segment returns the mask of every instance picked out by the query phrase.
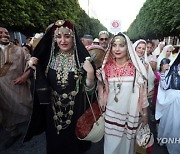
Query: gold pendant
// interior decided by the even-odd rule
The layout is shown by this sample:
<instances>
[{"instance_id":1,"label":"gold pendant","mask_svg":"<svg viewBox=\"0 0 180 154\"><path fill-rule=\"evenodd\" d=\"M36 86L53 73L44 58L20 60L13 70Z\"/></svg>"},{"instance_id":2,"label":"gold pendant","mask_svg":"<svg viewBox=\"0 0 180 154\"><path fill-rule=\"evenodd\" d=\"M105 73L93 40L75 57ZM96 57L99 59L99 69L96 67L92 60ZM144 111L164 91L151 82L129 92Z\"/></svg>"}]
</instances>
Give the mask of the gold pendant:
<instances>
[{"instance_id":1,"label":"gold pendant","mask_svg":"<svg viewBox=\"0 0 180 154\"><path fill-rule=\"evenodd\" d=\"M114 99L117 104L118 100L118 99L116 95L115 95Z\"/></svg>"}]
</instances>

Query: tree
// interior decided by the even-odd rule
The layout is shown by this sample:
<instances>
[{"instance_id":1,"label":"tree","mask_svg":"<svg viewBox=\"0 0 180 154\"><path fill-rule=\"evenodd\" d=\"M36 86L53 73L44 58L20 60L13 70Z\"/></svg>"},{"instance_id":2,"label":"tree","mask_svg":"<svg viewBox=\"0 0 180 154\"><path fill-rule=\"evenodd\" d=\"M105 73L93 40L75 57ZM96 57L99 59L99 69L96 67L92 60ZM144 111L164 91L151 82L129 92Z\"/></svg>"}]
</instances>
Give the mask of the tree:
<instances>
[{"instance_id":1,"label":"tree","mask_svg":"<svg viewBox=\"0 0 180 154\"><path fill-rule=\"evenodd\" d=\"M104 29L104 26L96 19L89 18L89 16L81 9L79 5L78 0L50 0L46 1L42 0L12 0L14 1L1 0L0 17L0 23L7 27L7 28L15 31L19 31L25 34L26 35L32 35L33 33L45 31L46 27L50 24L54 22L59 19L65 19L70 21L76 25L78 31L81 36L86 33L90 34L97 35L97 30L102 29Z\"/></svg>"},{"instance_id":2,"label":"tree","mask_svg":"<svg viewBox=\"0 0 180 154\"><path fill-rule=\"evenodd\" d=\"M172 1L164 0L146 0L146 1L140 11L133 23L130 26L127 32L130 38L135 40L141 38L147 39L158 38L162 38L166 36L179 36L180 32L180 24L179 26L180 20L180 10L179 12L180 3L176 0L170 0Z\"/></svg>"}]
</instances>

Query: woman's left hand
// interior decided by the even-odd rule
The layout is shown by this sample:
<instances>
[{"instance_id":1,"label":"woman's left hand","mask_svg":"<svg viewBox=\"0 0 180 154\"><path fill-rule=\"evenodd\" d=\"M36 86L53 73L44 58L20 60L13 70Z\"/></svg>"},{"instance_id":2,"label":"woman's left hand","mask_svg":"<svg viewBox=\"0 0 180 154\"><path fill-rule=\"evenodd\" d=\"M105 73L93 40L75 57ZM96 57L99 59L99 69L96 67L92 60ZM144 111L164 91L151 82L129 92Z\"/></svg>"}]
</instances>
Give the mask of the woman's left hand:
<instances>
[{"instance_id":1,"label":"woman's left hand","mask_svg":"<svg viewBox=\"0 0 180 154\"><path fill-rule=\"evenodd\" d=\"M85 60L84 63L83 68L88 74L91 73L89 74L94 74L94 67L93 69L92 65L89 60Z\"/></svg>"},{"instance_id":2,"label":"woman's left hand","mask_svg":"<svg viewBox=\"0 0 180 154\"><path fill-rule=\"evenodd\" d=\"M142 120L141 118L142 122L142 126L144 127L148 122L148 117L146 116L142 116Z\"/></svg>"}]
</instances>

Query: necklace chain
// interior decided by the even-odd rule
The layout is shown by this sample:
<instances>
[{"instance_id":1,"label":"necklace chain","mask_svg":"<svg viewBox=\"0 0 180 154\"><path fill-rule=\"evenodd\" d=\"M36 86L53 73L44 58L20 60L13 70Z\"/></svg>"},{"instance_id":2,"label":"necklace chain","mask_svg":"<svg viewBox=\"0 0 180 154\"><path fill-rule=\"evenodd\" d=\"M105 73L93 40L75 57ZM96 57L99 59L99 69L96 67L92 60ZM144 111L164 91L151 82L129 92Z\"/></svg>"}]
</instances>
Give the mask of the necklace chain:
<instances>
[{"instance_id":1,"label":"necklace chain","mask_svg":"<svg viewBox=\"0 0 180 154\"><path fill-rule=\"evenodd\" d=\"M118 76L117 71L117 65L115 60L115 69L113 70L115 70L114 74L115 72L117 79L118 77L118 82L117 87L116 89L115 81L113 82L114 88L114 94L115 92L114 101L117 103L119 101L117 95L120 93L123 80L123 77L120 76L123 76L125 73L125 69L128 63L127 61L124 65L123 67L122 65L123 71L122 75ZM118 88L118 91L115 90Z\"/></svg>"},{"instance_id":2,"label":"necklace chain","mask_svg":"<svg viewBox=\"0 0 180 154\"><path fill-rule=\"evenodd\" d=\"M54 115L53 117L56 129L57 129L57 133L58 135L60 130L65 129L71 124L71 120L74 113L73 111L75 103L75 96L77 95L77 91L74 90L67 94L68 93L59 94L55 91L52 91L52 107Z\"/></svg>"},{"instance_id":3,"label":"necklace chain","mask_svg":"<svg viewBox=\"0 0 180 154\"><path fill-rule=\"evenodd\" d=\"M75 66L74 54L72 53L61 53L59 54L58 54L56 58L57 62L57 67L56 71L57 77L57 84L59 85L64 89L68 84L68 76L70 71L74 68L77 68L73 66ZM77 74L76 71L77 73L77 69L73 71L75 71L75 74Z\"/></svg>"}]
</instances>

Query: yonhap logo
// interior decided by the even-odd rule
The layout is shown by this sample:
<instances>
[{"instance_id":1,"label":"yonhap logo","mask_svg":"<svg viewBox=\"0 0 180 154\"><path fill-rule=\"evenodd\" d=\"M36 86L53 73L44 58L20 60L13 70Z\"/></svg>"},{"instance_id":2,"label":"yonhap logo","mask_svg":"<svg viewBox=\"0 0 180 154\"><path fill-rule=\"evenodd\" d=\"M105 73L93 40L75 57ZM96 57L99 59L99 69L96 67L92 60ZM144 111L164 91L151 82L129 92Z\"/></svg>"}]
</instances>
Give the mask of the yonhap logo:
<instances>
[{"instance_id":1,"label":"yonhap logo","mask_svg":"<svg viewBox=\"0 0 180 154\"><path fill-rule=\"evenodd\" d=\"M159 144L180 144L180 138L157 138L158 145Z\"/></svg>"}]
</instances>

